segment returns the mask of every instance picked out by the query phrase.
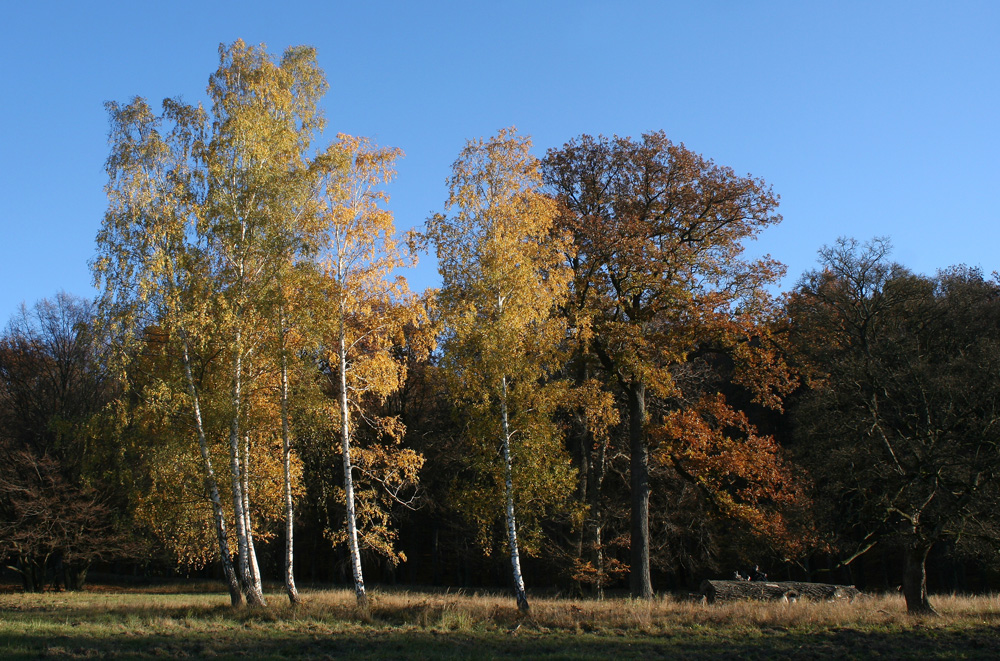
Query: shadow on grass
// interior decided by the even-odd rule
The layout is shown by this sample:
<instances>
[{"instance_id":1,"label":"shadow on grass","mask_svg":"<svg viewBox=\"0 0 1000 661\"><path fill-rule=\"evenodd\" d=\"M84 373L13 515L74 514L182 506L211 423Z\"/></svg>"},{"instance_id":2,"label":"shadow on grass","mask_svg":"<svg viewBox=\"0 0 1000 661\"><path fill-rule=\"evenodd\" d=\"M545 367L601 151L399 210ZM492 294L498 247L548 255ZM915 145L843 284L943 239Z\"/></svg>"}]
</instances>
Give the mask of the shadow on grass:
<instances>
[{"instance_id":1,"label":"shadow on grass","mask_svg":"<svg viewBox=\"0 0 1000 661\"><path fill-rule=\"evenodd\" d=\"M0 637L0 659L77 658L113 658L124 659L167 658L337 658L346 657L362 659L409 658L451 659L462 658L602 659L617 658L669 659L872 658L933 658L1000 659L1000 630L996 626L957 630L927 628L900 633L872 633L843 628L807 634L781 631L749 631L744 634L696 631L657 636L540 632L440 633L429 631L375 631L358 634L316 634L300 631L249 631L201 632L189 636L131 635L127 632L105 637L93 637L68 635L10 634Z\"/></svg>"}]
</instances>

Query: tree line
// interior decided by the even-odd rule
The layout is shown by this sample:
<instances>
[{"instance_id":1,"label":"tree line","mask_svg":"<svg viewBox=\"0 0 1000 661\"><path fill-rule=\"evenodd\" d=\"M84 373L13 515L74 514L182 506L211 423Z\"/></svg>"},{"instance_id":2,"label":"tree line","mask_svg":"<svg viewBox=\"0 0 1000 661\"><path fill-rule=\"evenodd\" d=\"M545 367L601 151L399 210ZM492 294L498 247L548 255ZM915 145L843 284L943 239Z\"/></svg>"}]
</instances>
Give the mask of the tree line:
<instances>
[{"instance_id":1,"label":"tree line","mask_svg":"<svg viewBox=\"0 0 1000 661\"><path fill-rule=\"evenodd\" d=\"M529 139L511 128L468 143L453 165L443 210L407 236L396 232L384 189L402 152L342 133L325 145L320 101L329 86L311 47L291 47L279 58L238 41L219 49L219 67L208 80L209 107L166 98L158 112L142 98L109 103L108 205L92 266L100 294L93 304L64 295L20 310L0 340L0 450L9 469L0 481L0 549L30 591L54 580L77 588L93 563L127 559L154 567L218 568L234 604L265 605L263 579L280 577L293 604L304 557L312 578L349 580L361 607L368 605L364 574L422 583L507 584L525 612L531 584L596 594L625 585L635 598L653 597L655 575L663 588L759 561L800 573L821 557L836 571L882 552L903 559L902 586L910 611L928 611L926 564L932 549L946 547L992 566L997 490L998 281L964 266L921 277L890 261L888 240L839 240L786 296L772 294L784 268L772 257L747 258L745 244L779 221L778 197L764 181L717 164L656 132L639 139L582 135L536 159ZM422 250L436 254L442 286L415 294L400 274Z\"/></svg>"}]
</instances>

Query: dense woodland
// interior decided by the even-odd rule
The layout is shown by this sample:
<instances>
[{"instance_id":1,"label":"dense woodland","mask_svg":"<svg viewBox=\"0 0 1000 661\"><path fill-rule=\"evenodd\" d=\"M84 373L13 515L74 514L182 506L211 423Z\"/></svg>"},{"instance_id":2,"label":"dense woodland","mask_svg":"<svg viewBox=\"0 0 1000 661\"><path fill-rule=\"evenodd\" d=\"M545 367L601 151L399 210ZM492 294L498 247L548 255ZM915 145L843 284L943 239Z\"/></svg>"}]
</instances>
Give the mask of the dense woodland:
<instances>
[{"instance_id":1,"label":"dense woodland","mask_svg":"<svg viewBox=\"0 0 1000 661\"><path fill-rule=\"evenodd\" d=\"M239 42L220 48L220 68L210 76L207 108L167 98L158 111L141 98L109 104L108 210L91 264L100 295L91 302L63 294L21 309L0 339L0 554L27 590L81 587L89 569L149 576L212 576L226 583L233 604L265 604L264 582L283 584L289 600L299 600L296 582L350 584L364 607L368 583L510 588L525 611L533 588L599 596L609 589L645 598L758 564L776 578L851 583L865 589L902 588L910 611L931 611L927 590L996 590L1000 500L1000 281L963 265L921 276L892 261L888 239L841 240L820 250L817 266L784 295L774 294L784 269L776 259L746 257L747 243L780 220L777 194L761 179L737 174L656 132L633 138L578 136L536 158L527 137L510 128L468 143L453 165L440 212L408 236L396 232L385 188L401 152L341 133L326 142L320 103L328 85L312 48L290 48L280 58ZM437 257L442 286L412 293L403 276L423 250Z\"/></svg>"}]
</instances>

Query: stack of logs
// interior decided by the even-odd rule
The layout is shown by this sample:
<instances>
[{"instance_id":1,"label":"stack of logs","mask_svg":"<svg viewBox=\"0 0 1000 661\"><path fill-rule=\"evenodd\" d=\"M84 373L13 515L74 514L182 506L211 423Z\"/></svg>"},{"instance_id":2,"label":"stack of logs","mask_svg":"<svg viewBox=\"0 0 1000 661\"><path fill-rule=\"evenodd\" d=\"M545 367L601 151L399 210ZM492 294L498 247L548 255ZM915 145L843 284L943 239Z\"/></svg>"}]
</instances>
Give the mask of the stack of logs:
<instances>
[{"instance_id":1,"label":"stack of logs","mask_svg":"<svg viewBox=\"0 0 1000 661\"><path fill-rule=\"evenodd\" d=\"M796 601L800 599L823 600L839 600L843 599L852 601L861 594L854 586L790 581L780 582L764 581L706 580L701 583L700 592L703 599L708 603L719 601L748 600L773 601Z\"/></svg>"}]
</instances>

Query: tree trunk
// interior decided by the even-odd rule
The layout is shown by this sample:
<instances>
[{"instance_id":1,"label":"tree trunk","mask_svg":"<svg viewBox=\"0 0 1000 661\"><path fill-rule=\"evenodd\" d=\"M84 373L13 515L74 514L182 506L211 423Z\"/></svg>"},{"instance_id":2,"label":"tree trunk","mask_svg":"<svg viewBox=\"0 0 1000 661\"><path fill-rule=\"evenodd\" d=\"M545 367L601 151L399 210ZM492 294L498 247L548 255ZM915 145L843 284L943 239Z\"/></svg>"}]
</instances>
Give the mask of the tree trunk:
<instances>
[{"instance_id":1,"label":"tree trunk","mask_svg":"<svg viewBox=\"0 0 1000 661\"><path fill-rule=\"evenodd\" d=\"M501 377L501 418L503 438L503 449L506 501L506 511L507 529L517 607L523 613L529 612L530 608L527 598L520 563L516 529L516 523L514 505L510 443L511 434L509 426L506 377Z\"/></svg>"},{"instance_id":2,"label":"tree trunk","mask_svg":"<svg viewBox=\"0 0 1000 661\"><path fill-rule=\"evenodd\" d=\"M39 569L39 563L32 557L21 554L19 554L16 566L11 568L18 572L21 576L23 588L26 593L42 592L44 588L44 571Z\"/></svg>"},{"instance_id":3,"label":"tree trunk","mask_svg":"<svg viewBox=\"0 0 1000 661\"><path fill-rule=\"evenodd\" d=\"M591 467L590 469L591 436L586 425L586 412L581 409L574 413L571 431L575 453L577 473L577 500L582 506L590 502L589 492ZM582 563L586 554L587 531L590 514L589 510L586 519L573 540L574 555Z\"/></svg>"},{"instance_id":4,"label":"tree trunk","mask_svg":"<svg viewBox=\"0 0 1000 661\"><path fill-rule=\"evenodd\" d=\"M242 472L242 490L246 533L247 537L249 564L255 590L263 596L262 576L260 572L255 549L249 495L250 471L250 447L249 434L244 433Z\"/></svg>"},{"instance_id":5,"label":"tree trunk","mask_svg":"<svg viewBox=\"0 0 1000 661\"><path fill-rule=\"evenodd\" d=\"M587 407L581 407L574 414L573 436L576 453L578 476L577 501L586 506L587 512L576 539L574 540L576 557L581 564L588 563L593 570L593 591L599 599L603 599L604 575L602 541L602 526L601 489L606 467L606 443L598 442L590 428ZM584 360L575 377L575 386L583 386L589 378L590 372Z\"/></svg>"},{"instance_id":6,"label":"tree trunk","mask_svg":"<svg viewBox=\"0 0 1000 661\"><path fill-rule=\"evenodd\" d=\"M432 569L432 585L437 586L441 584L440 555L439 543L440 541L440 524L439 520L436 516L433 520L432 545L432 553L431 557Z\"/></svg>"},{"instance_id":7,"label":"tree trunk","mask_svg":"<svg viewBox=\"0 0 1000 661\"><path fill-rule=\"evenodd\" d=\"M631 485L631 546L630 585L632 598L649 599L653 597L650 568L648 451L644 433L646 413L645 408L645 385L633 381L627 386L629 412L630 467Z\"/></svg>"},{"instance_id":8,"label":"tree trunk","mask_svg":"<svg viewBox=\"0 0 1000 661\"><path fill-rule=\"evenodd\" d=\"M206 436L204 430L200 408L200 400L191 370L188 341L182 331L182 353L183 365L188 388L192 401L195 423L205 475L204 479L211 500L221 560L230 595L232 606L238 606L244 604L244 597L232 562L228 544L225 517L217 482L212 464Z\"/></svg>"},{"instance_id":9,"label":"tree trunk","mask_svg":"<svg viewBox=\"0 0 1000 661\"><path fill-rule=\"evenodd\" d=\"M590 482L590 492L589 515L585 524L588 531L586 542L590 550L593 564L596 571L596 591L598 599L604 599L604 563L602 534L603 530L603 513L601 495L601 490L606 471L606 443L602 442L597 449L597 456L591 463L593 473Z\"/></svg>"},{"instance_id":10,"label":"tree trunk","mask_svg":"<svg viewBox=\"0 0 1000 661\"><path fill-rule=\"evenodd\" d=\"M240 466L239 425L242 389L242 349L241 332L236 330L233 345L234 350L231 401L233 410L230 424L229 441L232 501L234 509L235 529L238 548L238 566L240 583L249 605L254 606L266 605L263 595L256 587L252 572L247 534Z\"/></svg>"},{"instance_id":11,"label":"tree trunk","mask_svg":"<svg viewBox=\"0 0 1000 661\"><path fill-rule=\"evenodd\" d=\"M344 323L344 311L341 310L338 348L340 389L342 447L348 540L349 550L357 603L360 609L367 609L369 605L364 583L357 532L352 470L350 454L350 432L346 377L346 343Z\"/></svg>"},{"instance_id":12,"label":"tree trunk","mask_svg":"<svg viewBox=\"0 0 1000 661\"><path fill-rule=\"evenodd\" d=\"M291 440L288 407L288 383L287 360L284 344L284 318L281 314L279 331L282 337L281 358L281 384L280 407L282 427L284 497L285 511L285 550L284 577L286 592L290 601L294 605L301 602L295 583L293 567L294 506L292 494L291 475Z\"/></svg>"},{"instance_id":13,"label":"tree trunk","mask_svg":"<svg viewBox=\"0 0 1000 661\"><path fill-rule=\"evenodd\" d=\"M77 591L83 588L90 565L88 562L74 563L76 562L63 563L64 584L67 591Z\"/></svg>"},{"instance_id":14,"label":"tree trunk","mask_svg":"<svg viewBox=\"0 0 1000 661\"><path fill-rule=\"evenodd\" d=\"M585 473L578 482L578 500L587 507L587 512L580 530L576 551L579 561L589 563L594 572L593 581L593 590L599 599L603 597L604 575L602 543L603 514L602 510L601 491L606 468L606 443L595 443L595 435L586 428L585 412L581 412L577 424L577 434L580 457L578 470Z\"/></svg>"},{"instance_id":15,"label":"tree trunk","mask_svg":"<svg viewBox=\"0 0 1000 661\"><path fill-rule=\"evenodd\" d=\"M929 602L926 581L926 559L933 544L916 542L906 544L904 548L904 572L902 589L907 607L907 613L916 614L937 615Z\"/></svg>"}]
</instances>

